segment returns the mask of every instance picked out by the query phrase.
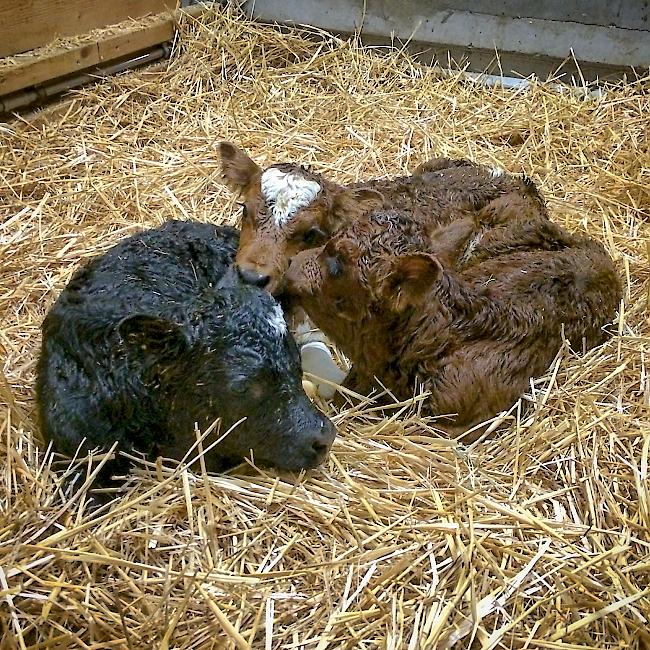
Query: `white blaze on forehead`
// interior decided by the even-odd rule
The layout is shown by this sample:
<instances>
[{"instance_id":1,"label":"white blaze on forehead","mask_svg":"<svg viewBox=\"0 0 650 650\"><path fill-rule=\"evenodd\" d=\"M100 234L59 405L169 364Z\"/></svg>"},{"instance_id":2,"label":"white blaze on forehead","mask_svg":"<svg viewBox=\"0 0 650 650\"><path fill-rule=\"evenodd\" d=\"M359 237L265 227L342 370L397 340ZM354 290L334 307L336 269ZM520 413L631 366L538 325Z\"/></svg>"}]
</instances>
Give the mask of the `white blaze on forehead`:
<instances>
[{"instance_id":1,"label":"white blaze on forehead","mask_svg":"<svg viewBox=\"0 0 650 650\"><path fill-rule=\"evenodd\" d=\"M505 174L505 170L498 166L496 167L491 168L490 175L493 179L500 177Z\"/></svg>"},{"instance_id":2,"label":"white blaze on forehead","mask_svg":"<svg viewBox=\"0 0 650 650\"><path fill-rule=\"evenodd\" d=\"M283 312L279 305L274 305L271 309L267 320L269 324L278 336L281 337L285 335L287 331L287 327Z\"/></svg>"},{"instance_id":3,"label":"white blaze on forehead","mask_svg":"<svg viewBox=\"0 0 650 650\"><path fill-rule=\"evenodd\" d=\"M322 188L317 182L309 180L296 173L282 171L273 167L264 171L261 178L261 187L264 198L271 208L273 216L277 225L283 225L300 209L310 204L316 197Z\"/></svg>"}]
</instances>

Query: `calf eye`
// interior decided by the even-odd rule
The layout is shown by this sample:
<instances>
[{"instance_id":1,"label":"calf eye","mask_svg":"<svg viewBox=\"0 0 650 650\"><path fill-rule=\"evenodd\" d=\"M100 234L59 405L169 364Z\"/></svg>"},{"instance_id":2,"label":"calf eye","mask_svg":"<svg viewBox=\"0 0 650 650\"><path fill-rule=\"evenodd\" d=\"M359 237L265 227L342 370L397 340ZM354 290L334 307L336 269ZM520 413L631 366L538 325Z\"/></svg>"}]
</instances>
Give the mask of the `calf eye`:
<instances>
[{"instance_id":1,"label":"calf eye","mask_svg":"<svg viewBox=\"0 0 650 650\"><path fill-rule=\"evenodd\" d=\"M333 257L327 256L325 259L325 264L329 274L331 277L336 278L342 275L343 271L343 265L338 257Z\"/></svg>"},{"instance_id":2,"label":"calf eye","mask_svg":"<svg viewBox=\"0 0 650 650\"><path fill-rule=\"evenodd\" d=\"M242 221L248 221L249 219L249 213L247 207L245 203L241 203L237 204L242 208Z\"/></svg>"},{"instance_id":3,"label":"calf eye","mask_svg":"<svg viewBox=\"0 0 650 650\"><path fill-rule=\"evenodd\" d=\"M232 379L228 384L228 388L232 394L252 400L259 400L264 394L265 389L264 384L257 380L242 376Z\"/></svg>"},{"instance_id":4,"label":"calf eye","mask_svg":"<svg viewBox=\"0 0 650 650\"><path fill-rule=\"evenodd\" d=\"M244 394L247 392L249 381L248 383L247 378L241 377L236 377L228 382L228 388L233 392L237 394Z\"/></svg>"},{"instance_id":5,"label":"calf eye","mask_svg":"<svg viewBox=\"0 0 650 650\"><path fill-rule=\"evenodd\" d=\"M316 227L312 227L307 230L303 235L303 241L306 245L310 246L316 246L322 242L326 237L326 235L323 231Z\"/></svg>"}]
</instances>

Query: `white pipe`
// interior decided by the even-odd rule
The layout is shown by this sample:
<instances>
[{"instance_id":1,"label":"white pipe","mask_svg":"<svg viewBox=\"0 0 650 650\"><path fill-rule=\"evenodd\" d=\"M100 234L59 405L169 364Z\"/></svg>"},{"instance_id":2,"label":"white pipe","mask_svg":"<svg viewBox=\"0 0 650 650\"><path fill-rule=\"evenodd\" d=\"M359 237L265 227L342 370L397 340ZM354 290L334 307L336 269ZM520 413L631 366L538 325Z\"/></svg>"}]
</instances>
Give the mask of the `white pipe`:
<instances>
[{"instance_id":1,"label":"white pipe","mask_svg":"<svg viewBox=\"0 0 650 650\"><path fill-rule=\"evenodd\" d=\"M531 87L531 81L526 78L515 78L507 76L493 75L482 73L468 72L467 71L460 73L467 79L491 87L501 87L514 90L527 89ZM553 84L553 88L559 92L569 92L578 96L596 98L600 98L604 96L604 90L599 87L591 91L585 86L562 84ZM451 76L459 75L459 72L446 68L442 69L444 75Z\"/></svg>"}]
</instances>

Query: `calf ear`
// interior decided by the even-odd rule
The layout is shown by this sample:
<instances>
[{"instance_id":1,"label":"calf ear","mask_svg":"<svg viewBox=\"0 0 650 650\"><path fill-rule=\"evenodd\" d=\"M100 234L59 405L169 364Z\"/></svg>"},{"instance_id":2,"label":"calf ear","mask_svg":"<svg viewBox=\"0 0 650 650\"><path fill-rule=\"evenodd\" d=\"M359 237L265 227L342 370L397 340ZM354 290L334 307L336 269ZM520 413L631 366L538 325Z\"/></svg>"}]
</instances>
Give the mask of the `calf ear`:
<instances>
[{"instance_id":1,"label":"calf ear","mask_svg":"<svg viewBox=\"0 0 650 650\"><path fill-rule=\"evenodd\" d=\"M219 145L223 177L228 185L237 190L241 190L250 184L254 176L261 172L259 166L240 149L234 145L228 142L221 142Z\"/></svg>"},{"instance_id":2,"label":"calf ear","mask_svg":"<svg viewBox=\"0 0 650 650\"><path fill-rule=\"evenodd\" d=\"M216 285L218 289L231 289L237 287L241 285L241 281L237 270L234 264L228 267Z\"/></svg>"},{"instance_id":3,"label":"calf ear","mask_svg":"<svg viewBox=\"0 0 650 650\"><path fill-rule=\"evenodd\" d=\"M175 323L158 317L142 314L138 314L122 319L118 327L118 331L123 341L129 346L139 349L144 352L162 357L173 357L186 351L189 347L189 342L181 327Z\"/></svg>"},{"instance_id":4,"label":"calf ear","mask_svg":"<svg viewBox=\"0 0 650 650\"><path fill-rule=\"evenodd\" d=\"M421 306L434 283L442 276L442 266L436 257L427 253L412 253L396 257L387 276L384 280L382 290L382 299L388 301L391 308L397 312L403 312L407 307Z\"/></svg>"},{"instance_id":5,"label":"calf ear","mask_svg":"<svg viewBox=\"0 0 650 650\"><path fill-rule=\"evenodd\" d=\"M345 188L335 194L332 207L332 211L334 218L334 230L371 212L382 207L384 203L384 197L380 192L367 188Z\"/></svg>"}]
</instances>

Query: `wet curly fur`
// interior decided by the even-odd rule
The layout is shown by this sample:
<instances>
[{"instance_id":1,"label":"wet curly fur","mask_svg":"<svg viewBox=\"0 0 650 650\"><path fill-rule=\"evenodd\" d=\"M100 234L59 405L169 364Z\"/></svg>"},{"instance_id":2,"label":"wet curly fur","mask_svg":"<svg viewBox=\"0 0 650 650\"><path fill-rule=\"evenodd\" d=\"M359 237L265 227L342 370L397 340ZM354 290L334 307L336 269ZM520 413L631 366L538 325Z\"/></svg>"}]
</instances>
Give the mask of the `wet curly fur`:
<instances>
[{"instance_id":1,"label":"wet curly fur","mask_svg":"<svg viewBox=\"0 0 650 650\"><path fill-rule=\"evenodd\" d=\"M330 421L315 409L303 391L299 352L285 325L279 306L267 292L244 284L229 270L239 241L236 229L192 222L172 221L128 238L78 270L47 315L43 324L43 343L37 370L36 394L42 433L63 454L72 455L84 440L83 451L108 448L116 441L122 450L182 459L195 441L195 424L203 431L219 417L222 433L241 420L240 424L205 456L208 469L216 470L240 461L253 450L255 461L288 469L309 468L321 463L336 433ZM203 446L214 440L217 431Z\"/></svg>"},{"instance_id":2,"label":"wet curly fur","mask_svg":"<svg viewBox=\"0 0 650 650\"><path fill-rule=\"evenodd\" d=\"M510 407L527 388L531 379L544 373L561 347L563 334L577 350L589 349L605 340L604 326L613 320L621 297L620 280L609 257L600 243L568 233L545 216L507 218L502 213L483 231L480 221L485 215L457 220L432 231L419 222L395 211L376 212L339 231L325 246L295 256L287 274L287 293L353 362L353 370L346 383L351 388L363 393L371 390L375 376L402 400L411 396L418 381L431 393L426 404L430 413L441 416L440 425L454 436Z\"/></svg>"}]
</instances>

